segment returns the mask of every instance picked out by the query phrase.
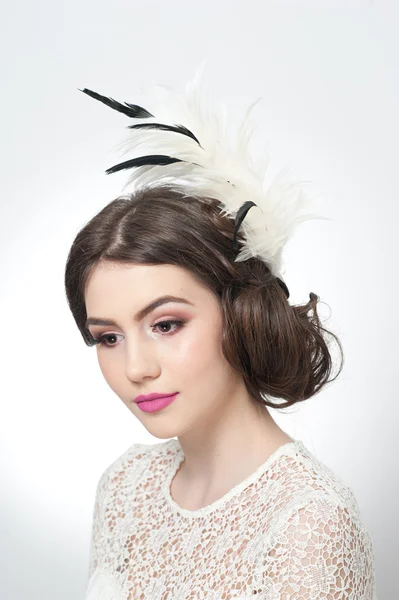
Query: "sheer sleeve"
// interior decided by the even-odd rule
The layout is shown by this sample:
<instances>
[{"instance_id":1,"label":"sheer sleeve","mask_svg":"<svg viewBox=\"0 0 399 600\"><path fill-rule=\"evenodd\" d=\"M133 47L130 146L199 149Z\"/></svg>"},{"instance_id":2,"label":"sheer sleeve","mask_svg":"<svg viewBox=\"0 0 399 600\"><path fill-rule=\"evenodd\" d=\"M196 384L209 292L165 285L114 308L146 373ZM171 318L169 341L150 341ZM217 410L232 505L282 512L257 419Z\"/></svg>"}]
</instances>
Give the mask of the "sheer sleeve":
<instances>
[{"instance_id":1,"label":"sheer sleeve","mask_svg":"<svg viewBox=\"0 0 399 600\"><path fill-rule=\"evenodd\" d=\"M106 491L108 486L109 476L109 468L107 468L100 477L97 487L95 497L92 520L89 563L88 574L88 578L90 579L98 565L101 552L105 521L104 512L105 514Z\"/></svg>"},{"instance_id":2,"label":"sheer sleeve","mask_svg":"<svg viewBox=\"0 0 399 600\"><path fill-rule=\"evenodd\" d=\"M377 600L375 589L374 556L371 538L358 515L329 497L317 496L288 513L285 518L281 516L266 543L266 556L263 557L261 566L263 595L259 596L268 600Z\"/></svg>"}]
</instances>

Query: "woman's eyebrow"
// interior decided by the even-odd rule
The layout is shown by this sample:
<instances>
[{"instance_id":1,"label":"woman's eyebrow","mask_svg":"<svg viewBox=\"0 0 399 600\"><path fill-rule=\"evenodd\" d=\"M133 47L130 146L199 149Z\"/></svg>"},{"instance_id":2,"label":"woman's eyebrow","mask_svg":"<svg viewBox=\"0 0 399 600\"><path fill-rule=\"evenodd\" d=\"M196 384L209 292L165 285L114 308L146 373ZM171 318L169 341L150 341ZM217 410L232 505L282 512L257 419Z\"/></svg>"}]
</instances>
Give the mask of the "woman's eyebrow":
<instances>
[{"instance_id":1,"label":"woman's eyebrow","mask_svg":"<svg viewBox=\"0 0 399 600\"><path fill-rule=\"evenodd\" d=\"M182 303L194 306L194 304L187 299L175 296L167 295L165 296L159 297L143 308L135 315L134 320L138 322L145 318L147 315L158 307L164 304L173 302L176 303ZM114 320L102 318L92 317L87 318L85 325L87 329L89 325L106 325L119 326Z\"/></svg>"}]
</instances>

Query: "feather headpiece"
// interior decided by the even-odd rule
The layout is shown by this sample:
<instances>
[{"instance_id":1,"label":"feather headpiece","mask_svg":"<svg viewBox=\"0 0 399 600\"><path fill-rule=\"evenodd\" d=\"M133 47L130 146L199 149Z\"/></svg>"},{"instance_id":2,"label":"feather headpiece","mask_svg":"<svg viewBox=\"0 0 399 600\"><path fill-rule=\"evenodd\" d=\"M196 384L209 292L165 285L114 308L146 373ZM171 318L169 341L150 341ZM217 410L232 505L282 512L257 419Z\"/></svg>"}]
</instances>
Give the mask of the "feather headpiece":
<instances>
[{"instance_id":1,"label":"feather headpiece","mask_svg":"<svg viewBox=\"0 0 399 600\"><path fill-rule=\"evenodd\" d=\"M291 183L284 180L286 168L278 174L269 187L265 186L265 174L269 159L268 155L264 165L256 167L253 163L248 148L254 128L249 119L251 111L259 100L252 103L248 109L234 139L230 141L226 107L213 105L204 97L205 91L202 81L204 62L186 86L185 93L180 95L163 85L153 85L150 96L151 112L138 104L122 103L86 88L79 90L138 122L128 126L129 134L128 139L120 145L132 154L131 158L106 170L107 175L129 168L133 170L124 188L154 187L168 183L182 189L189 196L219 199L222 205L221 214L235 220L236 230L233 243L237 249L237 230L242 225L245 240L234 261L244 261L252 257L257 257L265 262L283 286L288 297L288 290L282 279L282 250L299 223L310 219L325 218L318 215L305 212L306 204L302 186L306 181Z\"/></svg>"}]
</instances>

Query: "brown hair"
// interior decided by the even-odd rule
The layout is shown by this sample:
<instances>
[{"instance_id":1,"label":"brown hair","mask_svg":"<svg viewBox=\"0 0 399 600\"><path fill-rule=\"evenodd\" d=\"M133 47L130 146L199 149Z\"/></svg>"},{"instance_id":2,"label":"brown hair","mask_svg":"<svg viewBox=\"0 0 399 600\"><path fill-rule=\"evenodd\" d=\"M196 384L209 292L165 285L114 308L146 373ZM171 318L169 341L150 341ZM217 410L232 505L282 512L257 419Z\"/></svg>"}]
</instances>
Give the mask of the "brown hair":
<instances>
[{"instance_id":1,"label":"brown hair","mask_svg":"<svg viewBox=\"0 0 399 600\"><path fill-rule=\"evenodd\" d=\"M221 205L216 199L189 197L182 190L171 185L163 185L155 188L145 187L128 195L119 197L109 203L78 232L68 255L65 271L65 287L69 307L86 344L93 345L93 339L85 324L87 316L84 297L86 284L93 269L101 262L132 263L153 265L169 263L186 269L219 298L223 317L222 342L223 354L234 369L241 374L249 393L259 405L277 408L284 408L309 398L319 392L324 385L336 379L341 372L344 358L341 344L337 336L321 326L316 307L319 298L313 293L309 293L310 301L305 305L290 305L283 290L265 262L255 258L240 262L233 262L243 240L242 234L238 234L238 250L233 250L234 219L220 215ZM323 332L333 337L339 346L341 362L337 375L329 380L333 362ZM285 403L273 403L268 396L284 399Z\"/></svg>"}]
</instances>

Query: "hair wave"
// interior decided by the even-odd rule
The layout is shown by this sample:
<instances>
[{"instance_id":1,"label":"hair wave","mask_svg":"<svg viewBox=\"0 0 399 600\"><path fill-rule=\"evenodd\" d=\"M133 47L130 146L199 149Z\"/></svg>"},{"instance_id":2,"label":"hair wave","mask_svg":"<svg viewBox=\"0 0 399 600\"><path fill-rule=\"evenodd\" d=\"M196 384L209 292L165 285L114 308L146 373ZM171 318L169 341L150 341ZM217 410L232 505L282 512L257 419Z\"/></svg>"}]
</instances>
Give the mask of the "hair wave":
<instances>
[{"instance_id":1,"label":"hair wave","mask_svg":"<svg viewBox=\"0 0 399 600\"><path fill-rule=\"evenodd\" d=\"M234 222L231 218L220 215L221 205L216 199L187 196L183 190L171 185L163 185L155 188L147 187L112 200L77 233L69 252L65 269L65 289L69 306L77 326L86 344L91 346L94 340L86 327L85 289L92 270L101 262L131 263L152 265L171 264L187 269L218 298L223 316L222 351L227 360L242 376L248 391L256 404L281 409L310 398L316 394L328 383L336 379L342 370L344 359L341 343L335 334L322 327L317 311L318 295L309 293L310 300L305 305L290 305L276 278L264 262L256 258L240 262L233 262L243 240L242 233L238 235L239 247L233 250ZM334 363L328 346L328 335L338 343L341 359L338 371L334 377L330 378ZM270 396L286 402L273 402Z\"/></svg>"}]
</instances>

